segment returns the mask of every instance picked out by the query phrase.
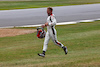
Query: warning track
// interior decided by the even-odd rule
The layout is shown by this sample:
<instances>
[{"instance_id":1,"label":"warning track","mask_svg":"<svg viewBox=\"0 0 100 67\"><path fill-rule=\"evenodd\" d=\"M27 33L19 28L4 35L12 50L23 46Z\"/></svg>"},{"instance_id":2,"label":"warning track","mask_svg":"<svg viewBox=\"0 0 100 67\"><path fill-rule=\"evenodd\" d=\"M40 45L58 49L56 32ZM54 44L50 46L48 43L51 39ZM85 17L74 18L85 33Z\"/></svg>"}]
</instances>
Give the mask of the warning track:
<instances>
[{"instance_id":1,"label":"warning track","mask_svg":"<svg viewBox=\"0 0 100 67\"><path fill-rule=\"evenodd\" d=\"M19 35L28 34L36 32L36 30L34 29L0 29L0 37L4 37L15 36Z\"/></svg>"}]
</instances>

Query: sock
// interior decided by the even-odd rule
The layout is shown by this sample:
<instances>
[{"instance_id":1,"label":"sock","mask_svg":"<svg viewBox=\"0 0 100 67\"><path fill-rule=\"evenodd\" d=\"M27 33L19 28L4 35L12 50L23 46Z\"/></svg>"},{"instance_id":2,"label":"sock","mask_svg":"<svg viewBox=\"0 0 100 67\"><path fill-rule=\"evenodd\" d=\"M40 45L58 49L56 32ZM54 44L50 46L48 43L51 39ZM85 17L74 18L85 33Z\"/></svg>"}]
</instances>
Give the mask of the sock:
<instances>
[{"instance_id":1,"label":"sock","mask_svg":"<svg viewBox=\"0 0 100 67\"><path fill-rule=\"evenodd\" d=\"M44 56L45 55L45 51L43 51Z\"/></svg>"},{"instance_id":2,"label":"sock","mask_svg":"<svg viewBox=\"0 0 100 67\"><path fill-rule=\"evenodd\" d=\"M62 48L65 49L64 45Z\"/></svg>"}]
</instances>

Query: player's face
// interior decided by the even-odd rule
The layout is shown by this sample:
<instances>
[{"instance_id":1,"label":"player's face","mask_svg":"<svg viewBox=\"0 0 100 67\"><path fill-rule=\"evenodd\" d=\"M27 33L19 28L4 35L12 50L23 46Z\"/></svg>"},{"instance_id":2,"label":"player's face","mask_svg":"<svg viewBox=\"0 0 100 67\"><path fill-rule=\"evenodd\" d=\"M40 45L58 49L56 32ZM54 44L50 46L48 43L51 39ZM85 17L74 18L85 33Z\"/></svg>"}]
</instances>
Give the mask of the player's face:
<instances>
[{"instance_id":1,"label":"player's face","mask_svg":"<svg viewBox=\"0 0 100 67\"><path fill-rule=\"evenodd\" d=\"M47 13L49 17L52 13L52 11L48 9L47 8Z\"/></svg>"}]
</instances>

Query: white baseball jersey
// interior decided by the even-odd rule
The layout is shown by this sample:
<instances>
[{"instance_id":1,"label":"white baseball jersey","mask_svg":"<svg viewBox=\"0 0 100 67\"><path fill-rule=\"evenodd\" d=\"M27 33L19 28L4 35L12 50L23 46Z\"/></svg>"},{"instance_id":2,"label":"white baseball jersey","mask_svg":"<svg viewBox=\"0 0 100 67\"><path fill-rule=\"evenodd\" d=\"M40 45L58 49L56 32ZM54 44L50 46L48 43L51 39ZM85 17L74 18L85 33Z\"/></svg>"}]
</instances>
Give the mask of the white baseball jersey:
<instances>
[{"instance_id":1,"label":"white baseball jersey","mask_svg":"<svg viewBox=\"0 0 100 67\"><path fill-rule=\"evenodd\" d=\"M56 31L55 26L57 22L54 14L53 14L49 16L48 15L47 21L49 25L48 27L47 25L47 31L44 42L43 51L46 51L47 49L48 43L50 39L51 38L54 43L59 46L62 47L64 46L62 43L58 42L56 35Z\"/></svg>"}]
</instances>

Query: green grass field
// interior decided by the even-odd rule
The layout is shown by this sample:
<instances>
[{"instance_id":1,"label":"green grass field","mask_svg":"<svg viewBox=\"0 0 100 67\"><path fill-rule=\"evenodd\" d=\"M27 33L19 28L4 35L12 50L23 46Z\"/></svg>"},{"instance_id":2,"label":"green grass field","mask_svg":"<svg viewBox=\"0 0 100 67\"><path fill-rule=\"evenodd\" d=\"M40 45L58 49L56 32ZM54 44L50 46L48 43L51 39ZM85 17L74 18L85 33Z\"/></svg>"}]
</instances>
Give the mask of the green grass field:
<instances>
[{"instance_id":1,"label":"green grass field","mask_svg":"<svg viewBox=\"0 0 100 67\"><path fill-rule=\"evenodd\" d=\"M48 47L48 49L46 53L46 57L44 58L38 56L37 53L41 53L42 52L42 48L44 39L39 39L36 37L36 33L30 34L21 35L12 37L4 37L0 38L0 67L100 67L100 21L95 21L97 22L87 23L79 23L75 25L71 25L57 26L56 27L58 34L58 40L64 44L64 45L68 47L69 52L68 55L65 55L63 50L57 46L53 44L54 43L50 40Z\"/></svg>"},{"instance_id":2,"label":"green grass field","mask_svg":"<svg viewBox=\"0 0 100 67\"><path fill-rule=\"evenodd\" d=\"M89 4L100 3L100 0L30 0L28 1L0 1L0 10L8 10L17 9L21 9L34 8L48 7L49 7L52 6L50 7L59 6L65 6L72 5L76 5Z\"/></svg>"}]
</instances>

